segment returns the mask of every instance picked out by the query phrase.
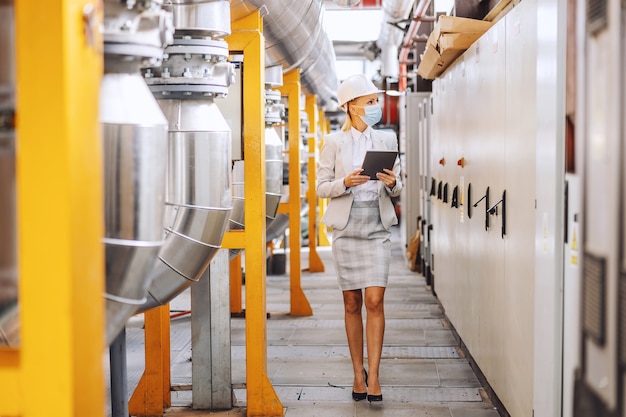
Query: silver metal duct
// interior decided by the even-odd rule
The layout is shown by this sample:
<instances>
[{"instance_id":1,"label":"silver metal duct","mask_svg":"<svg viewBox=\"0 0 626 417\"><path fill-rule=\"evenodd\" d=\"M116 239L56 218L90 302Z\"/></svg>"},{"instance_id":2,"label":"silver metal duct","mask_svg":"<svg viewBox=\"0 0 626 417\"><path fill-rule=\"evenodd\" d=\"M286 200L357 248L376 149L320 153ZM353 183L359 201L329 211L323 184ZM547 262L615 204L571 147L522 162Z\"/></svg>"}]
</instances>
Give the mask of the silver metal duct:
<instances>
[{"instance_id":1,"label":"silver metal duct","mask_svg":"<svg viewBox=\"0 0 626 417\"><path fill-rule=\"evenodd\" d=\"M266 49L266 66L281 65L284 72L298 67L301 71L301 80L303 88L310 94L317 96L319 106L325 110L335 110L337 106L336 92L338 85L335 67L335 54L332 43L323 29L323 19L324 11L323 0L275 0L271 1L261 0L231 0L231 7L232 20L237 20L260 8L264 8L267 12L263 19L264 25L264 33Z\"/></svg>"},{"instance_id":2,"label":"silver metal duct","mask_svg":"<svg viewBox=\"0 0 626 417\"><path fill-rule=\"evenodd\" d=\"M14 11L13 2L0 2L0 346L5 345L16 346L19 342L19 320L17 304L18 300L18 283L16 213L16 178L15 155L15 128L14 124L15 106L15 42Z\"/></svg>"},{"instance_id":3,"label":"silver metal duct","mask_svg":"<svg viewBox=\"0 0 626 417\"><path fill-rule=\"evenodd\" d=\"M232 189L233 193L232 202L232 210L229 219L229 230L244 230L244 224L245 196L244 187L244 160L238 160L233 162L232 177ZM242 250L234 249L230 250L231 257L239 253Z\"/></svg>"},{"instance_id":4,"label":"silver metal duct","mask_svg":"<svg viewBox=\"0 0 626 417\"><path fill-rule=\"evenodd\" d=\"M105 227L106 296L106 340L110 344L129 319L146 300L147 291L152 279L150 273L163 243L162 230L164 211L167 153L167 121L140 73L140 69L147 64L156 65L161 62L164 46L172 41L173 28L170 14L160 9L161 1L133 2L129 1L107 0L105 4L104 36L105 70L101 85L100 100L100 119L103 131Z\"/></svg>"},{"instance_id":5,"label":"silver metal duct","mask_svg":"<svg viewBox=\"0 0 626 417\"><path fill-rule=\"evenodd\" d=\"M384 15L380 33L378 38L376 44L381 51L381 76L386 77L398 78L399 73L399 62L398 57L399 47L403 40L404 32L393 24L399 22L408 18L415 0L382 0L382 6Z\"/></svg>"},{"instance_id":6,"label":"silver metal duct","mask_svg":"<svg viewBox=\"0 0 626 417\"><path fill-rule=\"evenodd\" d=\"M285 111L280 92L272 89L283 85L282 66L265 67L265 159L266 181L266 230L275 218L280 203L283 180L283 142L273 125L282 122L285 115ZM244 184L244 161L233 161L233 208L229 220L231 230L244 230L244 211L245 207ZM230 249L230 258L240 253L241 249Z\"/></svg>"},{"instance_id":7,"label":"silver metal duct","mask_svg":"<svg viewBox=\"0 0 626 417\"><path fill-rule=\"evenodd\" d=\"M234 68L227 61L229 46L220 38L230 34L230 14L229 2L225 0L203 1L199 0L177 1L168 2L167 9L173 13L176 30L174 44L166 48L162 67L146 70L144 76L152 92L156 97L169 123L169 150L167 168L166 216L164 231L165 243L159 254L159 259L152 272L153 279L147 302L137 311L143 311L166 303L200 278L219 249L227 226L232 204L230 168L231 162L231 130L214 101L214 97L226 94L234 76Z\"/></svg>"},{"instance_id":8,"label":"silver metal duct","mask_svg":"<svg viewBox=\"0 0 626 417\"><path fill-rule=\"evenodd\" d=\"M103 132L105 181L104 189L105 195L106 295L107 341L111 342L137 308L145 302L148 288L151 282L150 273L163 243L162 227L164 219L165 169L167 162L167 121L140 74L105 74L102 81L100 116Z\"/></svg>"},{"instance_id":9,"label":"silver metal duct","mask_svg":"<svg viewBox=\"0 0 626 417\"><path fill-rule=\"evenodd\" d=\"M281 93L274 89L283 85L282 71L280 66L274 66L265 68L265 97L266 101L265 122L265 149L266 161L265 165L266 171L266 213L268 220L267 227L276 216L280 201L283 182L283 155L284 145L283 140L275 129L274 125L282 123L285 117L285 107L282 102Z\"/></svg>"}]
</instances>

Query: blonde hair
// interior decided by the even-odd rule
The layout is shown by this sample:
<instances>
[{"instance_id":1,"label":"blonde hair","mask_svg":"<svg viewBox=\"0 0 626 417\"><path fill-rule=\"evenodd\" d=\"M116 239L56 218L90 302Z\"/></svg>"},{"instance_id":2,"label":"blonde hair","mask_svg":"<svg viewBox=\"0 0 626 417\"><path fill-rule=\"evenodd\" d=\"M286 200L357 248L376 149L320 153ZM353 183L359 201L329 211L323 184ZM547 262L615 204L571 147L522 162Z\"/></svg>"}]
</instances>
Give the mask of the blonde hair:
<instances>
[{"instance_id":1,"label":"blonde hair","mask_svg":"<svg viewBox=\"0 0 626 417\"><path fill-rule=\"evenodd\" d=\"M348 111L348 104L351 102L349 102L344 105L345 106L346 116L344 123L341 128L341 131L350 131L353 125L352 122L350 114Z\"/></svg>"}]
</instances>

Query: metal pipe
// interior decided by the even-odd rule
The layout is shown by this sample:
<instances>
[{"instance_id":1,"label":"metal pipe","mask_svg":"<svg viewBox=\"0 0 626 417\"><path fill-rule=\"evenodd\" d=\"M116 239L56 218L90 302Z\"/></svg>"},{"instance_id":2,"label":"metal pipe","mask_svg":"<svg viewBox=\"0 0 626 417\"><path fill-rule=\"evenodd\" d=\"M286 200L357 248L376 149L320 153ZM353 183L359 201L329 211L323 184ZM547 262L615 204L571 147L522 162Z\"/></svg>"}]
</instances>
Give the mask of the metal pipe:
<instances>
[{"instance_id":1,"label":"metal pipe","mask_svg":"<svg viewBox=\"0 0 626 417\"><path fill-rule=\"evenodd\" d=\"M399 70L398 53L399 44L401 44L404 32L399 28L395 24L407 19L409 16L415 0L383 0L382 7L384 15L380 33L378 38L376 44L381 51L381 76L386 77L397 78Z\"/></svg>"},{"instance_id":2,"label":"metal pipe","mask_svg":"<svg viewBox=\"0 0 626 417\"><path fill-rule=\"evenodd\" d=\"M266 171L266 226L268 227L276 216L281 197L283 182L283 156L284 146L283 139L278 133L274 126L283 122L285 115L285 107L282 100L280 91L273 89L283 86L283 80L281 66L273 66L265 68L265 95L266 101L265 124L265 151L266 161L265 165Z\"/></svg>"},{"instance_id":3,"label":"metal pipe","mask_svg":"<svg viewBox=\"0 0 626 417\"><path fill-rule=\"evenodd\" d=\"M167 161L167 121L139 73L133 74L105 74L102 78L100 116L103 132L105 183L105 228L106 280L107 342L111 342L115 336L124 326L128 319L145 300L151 279L149 274L163 244L162 225L164 217L165 169Z\"/></svg>"},{"instance_id":4,"label":"metal pipe","mask_svg":"<svg viewBox=\"0 0 626 417\"><path fill-rule=\"evenodd\" d=\"M109 347L110 368L111 410L111 417L125 417L129 416L128 403L128 378L126 354L126 329L123 327Z\"/></svg>"},{"instance_id":5,"label":"metal pipe","mask_svg":"<svg viewBox=\"0 0 626 417\"><path fill-rule=\"evenodd\" d=\"M283 141L273 126L282 122L285 115L285 109L281 97L281 93L273 88L282 86L282 66L265 67L265 158L266 180L266 228L267 230L275 218L280 203L283 183L283 154L284 146ZM244 161L233 161L233 209L229 220L231 230L241 230L245 229L244 218L245 201L244 190ZM242 249L230 249L230 255L231 259L240 253Z\"/></svg>"},{"instance_id":6,"label":"metal pipe","mask_svg":"<svg viewBox=\"0 0 626 417\"><path fill-rule=\"evenodd\" d=\"M159 259L151 273L153 280L147 301L137 311L142 311L165 304L200 278L219 249L231 210L231 130L213 99L226 94L234 76L234 68L227 60L229 51L226 42L220 39L230 33L230 9L228 0L172 0L166 7L172 12L176 30L173 44L165 49L165 57L162 66L145 70L144 76L168 120L169 132L166 195L166 212L164 228L165 243L159 254Z\"/></svg>"},{"instance_id":7,"label":"metal pipe","mask_svg":"<svg viewBox=\"0 0 626 417\"><path fill-rule=\"evenodd\" d=\"M105 0L104 36L105 73L102 79L100 97L100 119L103 131L105 227L106 293L107 342L111 343L119 331L123 329L128 319L145 300L152 279L150 272L163 244L162 229L164 210L167 151L167 121L139 71L147 63L160 64L166 44L171 43L173 31L170 14L160 9L162 0L144 2Z\"/></svg>"},{"instance_id":8,"label":"metal pipe","mask_svg":"<svg viewBox=\"0 0 626 417\"><path fill-rule=\"evenodd\" d=\"M269 2L265 0L232 0L231 5L232 20L237 20L248 15L255 10L263 8L266 12L263 20L265 41L266 66L281 65L284 73L298 67L301 71L301 82L305 91L312 95L316 95L318 99L318 105L325 110L335 110L337 102L336 91L338 84L335 67L335 53L332 43L323 29L324 6L322 0L276 0Z\"/></svg>"},{"instance_id":9,"label":"metal pipe","mask_svg":"<svg viewBox=\"0 0 626 417\"><path fill-rule=\"evenodd\" d=\"M0 345L9 345L13 346L19 344L18 285L16 210L16 177L15 154L15 36L14 6L12 1L2 1L0 5Z\"/></svg>"},{"instance_id":10,"label":"metal pipe","mask_svg":"<svg viewBox=\"0 0 626 417\"><path fill-rule=\"evenodd\" d=\"M407 66L406 64L408 55L414 38L421 24L421 17L424 16L426 9L430 6L431 0L420 0L414 10L409 28L403 39L403 41L400 49L399 60L400 63L399 68L399 91L405 91L407 82Z\"/></svg>"}]
</instances>

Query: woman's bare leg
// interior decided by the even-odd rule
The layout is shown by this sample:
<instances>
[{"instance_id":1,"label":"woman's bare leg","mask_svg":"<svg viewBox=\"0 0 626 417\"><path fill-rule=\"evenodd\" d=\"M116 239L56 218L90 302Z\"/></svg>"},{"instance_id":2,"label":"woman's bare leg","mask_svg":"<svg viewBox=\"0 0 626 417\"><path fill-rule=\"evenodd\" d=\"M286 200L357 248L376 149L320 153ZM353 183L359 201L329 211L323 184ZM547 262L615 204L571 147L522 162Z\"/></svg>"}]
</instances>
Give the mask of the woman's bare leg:
<instances>
[{"instance_id":1,"label":"woman's bare leg","mask_svg":"<svg viewBox=\"0 0 626 417\"><path fill-rule=\"evenodd\" d=\"M363 332L362 309L363 299L362 292L359 288L358 290L351 290L343 291L345 323L348 344L353 366L354 374L353 391L359 393L366 392L366 383L363 370Z\"/></svg>"},{"instance_id":2,"label":"woman's bare leg","mask_svg":"<svg viewBox=\"0 0 626 417\"><path fill-rule=\"evenodd\" d=\"M365 305L367 313L366 322L366 335L368 359L368 382L369 386L368 390L368 394L373 395L377 395L381 394L381 390L379 380L379 368L382 350L385 326L384 303L384 299L385 287L369 287L365 289Z\"/></svg>"}]
</instances>

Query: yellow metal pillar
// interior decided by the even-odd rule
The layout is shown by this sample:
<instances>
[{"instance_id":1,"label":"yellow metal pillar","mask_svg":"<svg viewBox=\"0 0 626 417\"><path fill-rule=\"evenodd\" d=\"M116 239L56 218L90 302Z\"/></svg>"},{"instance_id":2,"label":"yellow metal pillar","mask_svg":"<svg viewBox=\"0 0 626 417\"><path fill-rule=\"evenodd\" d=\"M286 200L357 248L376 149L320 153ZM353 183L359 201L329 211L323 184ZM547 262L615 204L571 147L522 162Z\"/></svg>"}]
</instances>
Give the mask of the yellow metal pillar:
<instances>
[{"instance_id":1,"label":"yellow metal pillar","mask_svg":"<svg viewBox=\"0 0 626 417\"><path fill-rule=\"evenodd\" d=\"M229 266L230 284L230 308L231 314L243 314L242 299L242 281L241 258L241 254L238 254L230 260Z\"/></svg>"},{"instance_id":2,"label":"yellow metal pillar","mask_svg":"<svg viewBox=\"0 0 626 417\"><path fill-rule=\"evenodd\" d=\"M296 316L311 316L312 312L309 302L301 287L301 233L300 214L301 206L300 183L301 179L300 170L300 98L301 92L300 73L297 68L283 75L283 86L279 89L283 95L288 97L289 118L288 122L289 132L289 202L279 204L279 212L289 214L290 279L290 314Z\"/></svg>"},{"instance_id":3,"label":"yellow metal pillar","mask_svg":"<svg viewBox=\"0 0 626 417\"><path fill-rule=\"evenodd\" d=\"M246 290L246 364L247 416L259 416L276 417L283 416L284 412L282 405L267 375L266 292L266 215L265 194L266 188L264 131L265 133L264 60L265 55L264 38L262 32L262 19L259 12L256 11L246 17L231 23L232 34L225 39L232 53L243 53L245 74L243 82L244 121L243 125L244 147L244 218L245 230L226 233L222 243L223 248L243 248L245 252Z\"/></svg>"},{"instance_id":4,"label":"yellow metal pillar","mask_svg":"<svg viewBox=\"0 0 626 417\"><path fill-rule=\"evenodd\" d=\"M324 272L324 266L317 252L317 204L316 181L317 155L317 136L319 127L318 109L315 96L309 95L306 97L305 108L308 116L310 128L308 134L308 181L307 200L309 209L308 220L309 228L308 232L309 238L309 272Z\"/></svg>"},{"instance_id":5,"label":"yellow metal pillar","mask_svg":"<svg viewBox=\"0 0 626 417\"><path fill-rule=\"evenodd\" d=\"M325 138L326 134L330 133L330 121L325 118L325 114L323 110L319 110L319 117L320 139L318 146L317 152L321 151ZM327 231L327 227L320 223L318 230L318 246L330 246L330 242L328 238ZM319 218L321 219L325 212L328 203L327 199L318 198Z\"/></svg>"},{"instance_id":6,"label":"yellow metal pillar","mask_svg":"<svg viewBox=\"0 0 626 417\"><path fill-rule=\"evenodd\" d=\"M93 2L94 9L85 8L88 3L83 0L46 1L40 0L15 0L17 92L16 128L17 204L18 257L21 346L17 349L0 350L0 415L29 417L48 416L105 416L103 354L105 347L104 289L103 210L101 137L98 119L98 96L103 67L102 42L98 29L102 22L101 2Z\"/></svg>"},{"instance_id":7,"label":"yellow metal pillar","mask_svg":"<svg viewBox=\"0 0 626 417\"><path fill-rule=\"evenodd\" d=\"M165 409L171 407L170 376L170 306L166 305L154 308L145 312L145 370L129 402L129 413L134 416L145 417L162 416Z\"/></svg>"}]
</instances>

